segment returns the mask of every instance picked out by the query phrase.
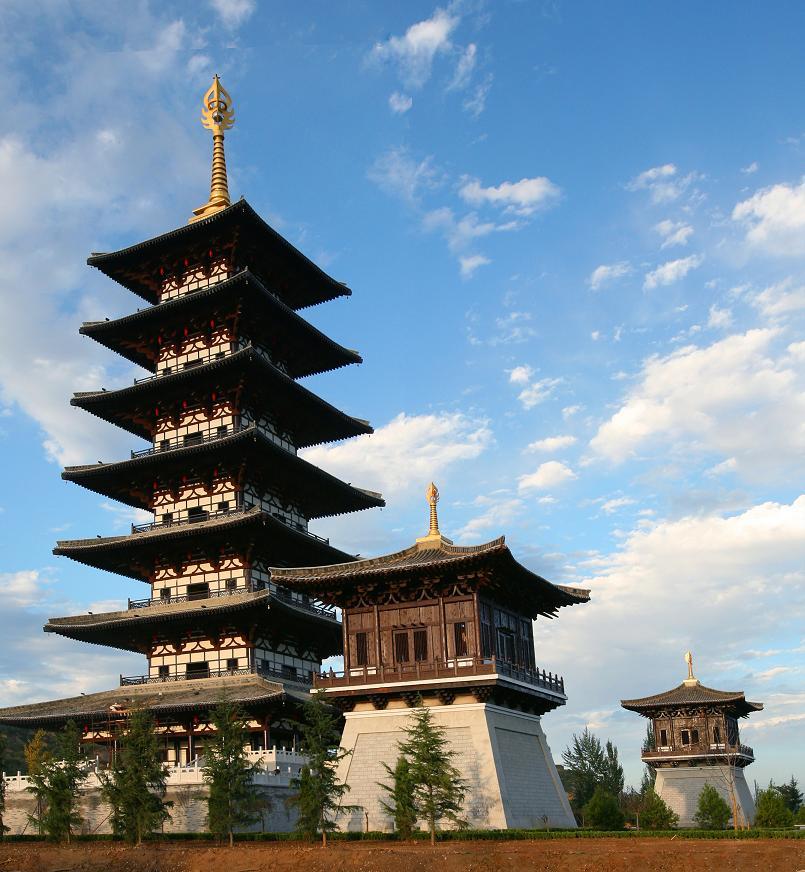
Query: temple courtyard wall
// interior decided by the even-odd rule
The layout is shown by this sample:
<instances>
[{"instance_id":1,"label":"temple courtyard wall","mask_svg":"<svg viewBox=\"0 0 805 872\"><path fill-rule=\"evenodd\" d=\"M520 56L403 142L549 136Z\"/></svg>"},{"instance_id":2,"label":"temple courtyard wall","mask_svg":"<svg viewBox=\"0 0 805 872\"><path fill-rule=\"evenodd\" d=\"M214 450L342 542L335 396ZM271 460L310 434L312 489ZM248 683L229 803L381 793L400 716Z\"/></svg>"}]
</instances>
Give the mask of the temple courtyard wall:
<instances>
[{"instance_id":1,"label":"temple courtyard wall","mask_svg":"<svg viewBox=\"0 0 805 872\"><path fill-rule=\"evenodd\" d=\"M462 818L473 828L571 828L577 826L556 769L539 717L486 703L457 703L430 707L434 724L444 729L450 747L456 754L453 763L468 783ZM341 746L353 752L342 760L337 776L351 787L343 803L359 806L361 810L341 815L339 825L342 830L357 831L367 829L388 832L393 831L393 820L381 803L389 797L378 783L391 783L383 762L393 768L398 756L398 744L406 738L404 731L411 721L411 709L406 706L382 710L369 709L347 712Z\"/></svg>"},{"instance_id":2,"label":"temple courtyard wall","mask_svg":"<svg viewBox=\"0 0 805 872\"><path fill-rule=\"evenodd\" d=\"M685 766L673 768L658 768L655 785L655 791L679 817L678 827L698 827L694 818L697 808L699 796L704 786L708 784L715 788L732 810L730 784L733 784L739 816L739 825L754 824L755 808L753 797L746 780L743 768L725 765Z\"/></svg>"}]
</instances>

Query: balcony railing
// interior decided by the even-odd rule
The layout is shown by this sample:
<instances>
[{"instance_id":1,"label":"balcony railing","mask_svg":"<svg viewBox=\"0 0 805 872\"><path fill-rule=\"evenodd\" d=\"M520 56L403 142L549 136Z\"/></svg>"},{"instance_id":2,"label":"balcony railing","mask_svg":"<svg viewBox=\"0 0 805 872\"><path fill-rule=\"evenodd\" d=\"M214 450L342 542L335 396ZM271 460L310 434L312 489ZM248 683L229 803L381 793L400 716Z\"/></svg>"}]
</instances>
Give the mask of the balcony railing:
<instances>
[{"instance_id":1,"label":"balcony railing","mask_svg":"<svg viewBox=\"0 0 805 872\"><path fill-rule=\"evenodd\" d=\"M744 756L754 759L753 748L745 744L713 743L700 742L676 746L665 746L643 751L641 756L644 761L657 760L680 757L713 756L725 757L738 756Z\"/></svg>"},{"instance_id":2,"label":"balcony railing","mask_svg":"<svg viewBox=\"0 0 805 872\"><path fill-rule=\"evenodd\" d=\"M428 661L401 664L359 667L340 672L329 671L314 676L314 687L333 688L393 682L429 681L442 678L499 675L556 693L564 695L564 682L562 677L546 671L525 669L501 660L490 658L459 657L448 661Z\"/></svg>"},{"instance_id":3,"label":"balcony railing","mask_svg":"<svg viewBox=\"0 0 805 872\"><path fill-rule=\"evenodd\" d=\"M249 666L237 669L222 669L203 671L196 674L172 674L165 676L154 676L148 675L126 676L120 675L120 686L130 686L172 683L198 680L202 679L246 675L255 675L297 684L309 686L313 683L310 674L302 674L298 671L292 672L271 666Z\"/></svg>"},{"instance_id":4,"label":"balcony railing","mask_svg":"<svg viewBox=\"0 0 805 872\"><path fill-rule=\"evenodd\" d=\"M158 444L152 447L131 452L131 459L204 444L220 440L237 433L256 428L254 423L234 426L224 426L215 431L199 434L190 439L178 438L167 440L160 440Z\"/></svg>"},{"instance_id":5,"label":"balcony railing","mask_svg":"<svg viewBox=\"0 0 805 872\"><path fill-rule=\"evenodd\" d=\"M269 591L272 597L279 599L292 605L336 622L338 619L332 608L316 602L302 600L295 598L290 591L270 583L262 587L258 585L250 587L244 586L207 592L186 594L168 597L162 597L134 600L128 599L128 610L148 608L154 606L199 601L207 599L218 598L251 592Z\"/></svg>"},{"instance_id":6,"label":"balcony railing","mask_svg":"<svg viewBox=\"0 0 805 872\"><path fill-rule=\"evenodd\" d=\"M205 510L196 516L179 519L159 520L143 524L131 525L131 534L145 532L157 529L186 526L222 517L238 515L257 509L257 507L251 506L238 506L234 508L217 511L209 511ZM263 509L262 511L291 528L319 542L329 545L329 539L311 532L300 523L291 521L279 513Z\"/></svg>"},{"instance_id":7,"label":"balcony railing","mask_svg":"<svg viewBox=\"0 0 805 872\"><path fill-rule=\"evenodd\" d=\"M220 350L194 359L186 362L181 365L163 367L154 374L136 379L134 379L134 384L138 384L151 381L160 378L197 367L216 360L221 360L235 352L228 350Z\"/></svg>"}]
</instances>

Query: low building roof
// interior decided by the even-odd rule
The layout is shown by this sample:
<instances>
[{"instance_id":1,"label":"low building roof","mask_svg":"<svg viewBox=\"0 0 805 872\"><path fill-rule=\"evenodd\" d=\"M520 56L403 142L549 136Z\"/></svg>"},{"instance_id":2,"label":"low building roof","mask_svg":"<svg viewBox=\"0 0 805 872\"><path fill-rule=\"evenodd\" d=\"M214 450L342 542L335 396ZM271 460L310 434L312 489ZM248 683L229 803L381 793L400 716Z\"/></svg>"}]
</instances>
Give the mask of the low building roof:
<instances>
[{"instance_id":1,"label":"low building roof","mask_svg":"<svg viewBox=\"0 0 805 872\"><path fill-rule=\"evenodd\" d=\"M110 690L55 700L0 709L0 724L35 727L40 726L55 727L71 719L80 722L91 720L96 722L119 718L122 712L137 708L149 709L156 717L161 714L203 711L212 708L223 699L241 704L248 709L262 708L281 703L285 696L294 695L301 701L309 696L301 689L286 688L280 681L271 681L255 674L250 674L118 687Z\"/></svg>"},{"instance_id":2,"label":"low building roof","mask_svg":"<svg viewBox=\"0 0 805 872\"><path fill-rule=\"evenodd\" d=\"M736 715L745 716L752 711L759 711L763 709L763 704L747 701L743 691L722 691L707 687L696 680L686 680L676 687L662 693L636 699L622 700L620 706L648 717L658 710L702 706L714 706L732 710Z\"/></svg>"}]
</instances>

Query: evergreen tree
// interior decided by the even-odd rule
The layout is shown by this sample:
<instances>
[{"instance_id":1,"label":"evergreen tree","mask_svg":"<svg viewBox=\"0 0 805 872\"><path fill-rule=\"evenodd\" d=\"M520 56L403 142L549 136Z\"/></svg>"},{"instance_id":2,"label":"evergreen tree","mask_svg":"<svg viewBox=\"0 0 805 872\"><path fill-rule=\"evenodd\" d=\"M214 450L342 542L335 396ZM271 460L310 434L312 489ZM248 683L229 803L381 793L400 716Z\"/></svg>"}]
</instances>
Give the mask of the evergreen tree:
<instances>
[{"instance_id":1,"label":"evergreen tree","mask_svg":"<svg viewBox=\"0 0 805 872\"><path fill-rule=\"evenodd\" d=\"M799 824L805 824L805 805L802 805L795 814L794 819L794 823Z\"/></svg>"},{"instance_id":2,"label":"evergreen tree","mask_svg":"<svg viewBox=\"0 0 805 872\"><path fill-rule=\"evenodd\" d=\"M607 762L604 750L599 739L586 728L580 736L573 734L571 745L562 754L566 779L571 788L573 807L581 810L590 801L597 786L603 782Z\"/></svg>"},{"instance_id":3,"label":"evergreen tree","mask_svg":"<svg viewBox=\"0 0 805 872\"><path fill-rule=\"evenodd\" d=\"M605 752L601 783L605 790L616 797L620 796L624 788L624 774L623 769L619 762L617 749L609 739L605 746Z\"/></svg>"},{"instance_id":4,"label":"evergreen tree","mask_svg":"<svg viewBox=\"0 0 805 872\"><path fill-rule=\"evenodd\" d=\"M623 813L619 806L617 798L600 785L595 788L593 795L584 808L585 823L593 829L610 831L623 829L625 821Z\"/></svg>"},{"instance_id":5,"label":"evergreen tree","mask_svg":"<svg viewBox=\"0 0 805 872\"><path fill-rule=\"evenodd\" d=\"M793 825L794 816L780 792L770 783L769 789L759 791L756 805L755 826L763 828L785 828Z\"/></svg>"},{"instance_id":6,"label":"evergreen tree","mask_svg":"<svg viewBox=\"0 0 805 872\"><path fill-rule=\"evenodd\" d=\"M336 776L338 763L351 753L338 747L337 718L324 701L324 692L320 690L304 707L305 722L301 726L304 752L308 759L308 764L302 768L299 778L294 779L293 786L297 788L297 793L287 802L298 811L297 831L309 838L315 838L320 831L323 846L327 846L327 833L336 829L335 816L338 811L350 812L358 810L358 806L342 805L341 799L349 789L348 785L339 783Z\"/></svg>"},{"instance_id":7,"label":"evergreen tree","mask_svg":"<svg viewBox=\"0 0 805 872\"><path fill-rule=\"evenodd\" d=\"M4 776L6 763L5 762L6 740L4 734L0 733L0 839L1 841L5 833L9 828L5 826L4 821L6 786Z\"/></svg>"},{"instance_id":8,"label":"evergreen tree","mask_svg":"<svg viewBox=\"0 0 805 872\"><path fill-rule=\"evenodd\" d=\"M78 811L79 789L86 778L81 756L79 730L73 721L68 721L58 738L54 757L41 756L37 772L29 772L31 785L28 789L37 799L37 815L29 815L30 822L49 838L53 840L70 842L73 831L81 825L82 820Z\"/></svg>"},{"instance_id":9,"label":"evergreen tree","mask_svg":"<svg viewBox=\"0 0 805 872\"><path fill-rule=\"evenodd\" d=\"M396 833L404 840L410 839L417 819L417 814L414 802L414 785L411 774L409 761L404 757L400 755L393 770L386 763L382 764L392 781L390 785L379 782L379 786L389 794L390 802L381 801L381 805L394 819Z\"/></svg>"},{"instance_id":10,"label":"evergreen tree","mask_svg":"<svg viewBox=\"0 0 805 872\"><path fill-rule=\"evenodd\" d=\"M650 790L653 790L656 779L656 771L651 767L646 764L643 768L643 772L639 792L644 795Z\"/></svg>"},{"instance_id":11,"label":"evergreen tree","mask_svg":"<svg viewBox=\"0 0 805 872\"><path fill-rule=\"evenodd\" d=\"M206 764L202 771L209 786L208 807L209 828L219 839L227 836L232 847L234 830L239 826L246 826L259 820L258 808L260 801L253 780L253 775L259 766L250 762L245 751L248 738L245 719L239 707L233 703L221 701L212 712L211 719L216 731L211 740L205 745L204 754Z\"/></svg>"},{"instance_id":12,"label":"evergreen tree","mask_svg":"<svg viewBox=\"0 0 805 872\"><path fill-rule=\"evenodd\" d=\"M40 775L43 767L52 757L49 747L48 737L44 730L38 729L24 747L23 753L27 769L28 775ZM43 810L43 796L37 795L36 821L41 821ZM41 824L39 824L38 829L40 836L42 833Z\"/></svg>"},{"instance_id":13,"label":"evergreen tree","mask_svg":"<svg viewBox=\"0 0 805 872\"><path fill-rule=\"evenodd\" d=\"M400 754L408 759L410 777L412 782L414 807L418 816L427 822L433 846L436 840L436 822L441 819L448 819L460 826L465 826L459 816L466 791L466 783L452 762L456 753L449 749L445 731L433 723L430 710L421 705L411 715L412 722L405 730L407 740L399 744Z\"/></svg>"},{"instance_id":14,"label":"evergreen tree","mask_svg":"<svg viewBox=\"0 0 805 872\"><path fill-rule=\"evenodd\" d=\"M803 795L798 786L798 782L792 774L790 782L783 785L774 785L774 789L778 791L784 799L787 806L792 813L796 813L803 804Z\"/></svg>"},{"instance_id":15,"label":"evergreen tree","mask_svg":"<svg viewBox=\"0 0 805 872\"><path fill-rule=\"evenodd\" d=\"M640 827L644 829L661 830L666 830L674 828L678 822L679 817L651 787L644 795L640 815Z\"/></svg>"},{"instance_id":16,"label":"evergreen tree","mask_svg":"<svg viewBox=\"0 0 805 872\"><path fill-rule=\"evenodd\" d=\"M167 771L162 761L153 719L147 710L134 710L130 716L126 731L121 740L119 749L109 773L103 776L103 796L112 808L111 822L114 833L132 844L139 845L170 817L168 809L172 803L164 801Z\"/></svg>"},{"instance_id":17,"label":"evergreen tree","mask_svg":"<svg viewBox=\"0 0 805 872\"><path fill-rule=\"evenodd\" d=\"M693 818L702 829L723 830L731 816L731 809L713 785L705 784L699 795L696 812Z\"/></svg>"}]
</instances>

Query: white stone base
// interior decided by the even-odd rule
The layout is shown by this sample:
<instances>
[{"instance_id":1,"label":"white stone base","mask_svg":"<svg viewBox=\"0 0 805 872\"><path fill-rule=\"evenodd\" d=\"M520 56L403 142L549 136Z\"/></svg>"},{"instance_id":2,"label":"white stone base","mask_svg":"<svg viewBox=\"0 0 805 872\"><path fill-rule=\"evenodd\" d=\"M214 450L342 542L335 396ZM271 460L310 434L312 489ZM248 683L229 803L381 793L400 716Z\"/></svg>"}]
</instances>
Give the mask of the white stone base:
<instances>
[{"instance_id":1,"label":"white stone base","mask_svg":"<svg viewBox=\"0 0 805 872\"><path fill-rule=\"evenodd\" d=\"M705 784L709 784L716 789L731 809L730 782L734 785L740 825L750 825L754 822L755 810L753 798L746 781L743 768L724 765L704 766L680 766L676 768L658 768L655 785L655 791L679 817L679 827L698 827L694 819L700 793Z\"/></svg>"},{"instance_id":2,"label":"white stone base","mask_svg":"<svg viewBox=\"0 0 805 872\"><path fill-rule=\"evenodd\" d=\"M526 828L576 828L576 823L556 769L539 717L484 703L470 703L430 707L434 723L445 729L449 743L456 754L454 763L469 784L462 815L472 828L487 829ZM344 813L339 822L341 830L359 831L367 828L387 832L393 830L393 820L380 804L389 797L377 782L390 783L382 762L393 768L398 757L398 744L406 738L403 731L410 723L412 709L407 708L347 712L341 747L354 752L341 762L338 775L351 788L342 801L363 808L360 812Z\"/></svg>"}]
</instances>

